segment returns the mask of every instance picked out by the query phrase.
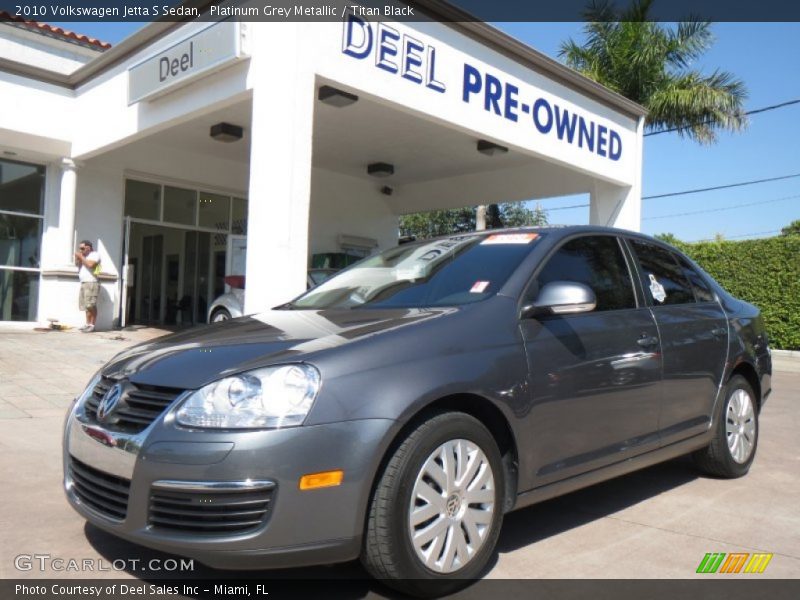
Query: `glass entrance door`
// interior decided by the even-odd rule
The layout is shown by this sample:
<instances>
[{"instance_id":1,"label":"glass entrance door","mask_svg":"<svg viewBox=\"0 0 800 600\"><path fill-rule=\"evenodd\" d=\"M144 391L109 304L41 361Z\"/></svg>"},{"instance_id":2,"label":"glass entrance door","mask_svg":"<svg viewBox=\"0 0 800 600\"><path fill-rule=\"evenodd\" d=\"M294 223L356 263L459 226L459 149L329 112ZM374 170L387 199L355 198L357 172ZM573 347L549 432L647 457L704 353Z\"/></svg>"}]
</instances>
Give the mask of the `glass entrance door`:
<instances>
[{"instance_id":1,"label":"glass entrance door","mask_svg":"<svg viewBox=\"0 0 800 600\"><path fill-rule=\"evenodd\" d=\"M224 279L227 255L227 235L135 221L131 220L125 245L127 261L126 276L122 285L126 285L125 323L180 326L189 326L207 322L207 310L210 303L218 295L224 293Z\"/></svg>"}]
</instances>

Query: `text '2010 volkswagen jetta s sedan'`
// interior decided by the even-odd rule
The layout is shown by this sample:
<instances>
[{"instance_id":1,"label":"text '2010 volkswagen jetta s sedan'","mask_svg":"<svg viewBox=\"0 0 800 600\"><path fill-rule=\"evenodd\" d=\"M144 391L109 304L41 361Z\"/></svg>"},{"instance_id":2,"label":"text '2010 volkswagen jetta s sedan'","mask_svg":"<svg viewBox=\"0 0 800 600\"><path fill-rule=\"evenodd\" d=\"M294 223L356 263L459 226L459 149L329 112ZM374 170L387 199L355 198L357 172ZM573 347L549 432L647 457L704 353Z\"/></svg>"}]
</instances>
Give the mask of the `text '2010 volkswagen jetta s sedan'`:
<instances>
[{"instance_id":1,"label":"text '2010 volkswagen jetta s sedan'","mask_svg":"<svg viewBox=\"0 0 800 600\"><path fill-rule=\"evenodd\" d=\"M727 478L746 474L757 450L759 412L771 388L771 357L759 310L729 295L703 271L673 248L640 234L596 227L565 227L481 232L404 245L361 261L289 303L267 312L172 335L121 352L98 372L67 415L64 444L65 490L71 505L91 523L128 540L225 568L285 567L361 559L370 573L410 593L445 592L481 574L493 552L505 512L689 452L704 471Z\"/></svg>"}]
</instances>

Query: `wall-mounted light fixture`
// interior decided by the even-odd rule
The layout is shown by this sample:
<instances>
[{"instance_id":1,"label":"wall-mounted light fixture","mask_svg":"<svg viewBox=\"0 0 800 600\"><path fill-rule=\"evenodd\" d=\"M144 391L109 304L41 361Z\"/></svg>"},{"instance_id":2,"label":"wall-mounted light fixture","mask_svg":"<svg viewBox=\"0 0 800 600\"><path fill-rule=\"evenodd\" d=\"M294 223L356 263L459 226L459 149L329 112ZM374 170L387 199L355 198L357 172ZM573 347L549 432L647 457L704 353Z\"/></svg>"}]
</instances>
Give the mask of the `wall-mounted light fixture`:
<instances>
[{"instance_id":1,"label":"wall-mounted light fixture","mask_svg":"<svg viewBox=\"0 0 800 600\"><path fill-rule=\"evenodd\" d=\"M486 155L491 156L508 152L508 148L504 146L485 140L478 140L477 145L477 151Z\"/></svg>"},{"instance_id":2,"label":"wall-mounted light fixture","mask_svg":"<svg viewBox=\"0 0 800 600\"><path fill-rule=\"evenodd\" d=\"M392 164L381 162L375 162L377 163L372 163L367 166L367 171L368 175L376 177L388 177L394 174L394 167Z\"/></svg>"},{"instance_id":3,"label":"wall-mounted light fixture","mask_svg":"<svg viewBox=\"0 0 800 600\"><path fill-rule=\"evenodd\" d=\"M357 95L326 85L319 88L318 95L318 100L329 105L341 108L353 104L358 101L359 97Z\"/></svg>"},{"instance_id":4,"label":"wall-mounted light fixture","mask_svg":"<svg viewBox=\"0 0 800 600\"><path fill-rule=\"evenodd\" d=\"M217 141L228 143L240 140L243 136L243 127L224 122L220 122L210 127L210 136Z\"/></svg>"}]
</instances>

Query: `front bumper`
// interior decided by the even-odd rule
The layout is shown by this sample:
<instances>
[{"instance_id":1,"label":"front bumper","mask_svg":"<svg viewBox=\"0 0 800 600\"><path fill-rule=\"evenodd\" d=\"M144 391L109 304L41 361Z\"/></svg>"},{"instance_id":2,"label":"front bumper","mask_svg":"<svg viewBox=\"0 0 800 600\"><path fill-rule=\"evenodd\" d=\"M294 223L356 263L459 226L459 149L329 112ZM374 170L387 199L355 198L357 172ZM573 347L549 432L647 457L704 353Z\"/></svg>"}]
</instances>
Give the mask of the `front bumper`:
<instances>
[{"instance_id":1,"label":"front bumper","mask_svg":"<svg viewBox=\"0 0 800 600\"><path fill-rule=\"evenodd\" d=\"M274 568L340 562L354 559L359 555L365 513L374 476L395 422L381 418L269 431L198 431L175 426L169 411L137 436L111 432L85 419L78 403L67 418L64 440L64 482L67 498L75 510L92 523L117 536L148 547L191 558L216 568ZM193 502L216 503L213 485L260 482L264 491L269 490L269 509L261 523L243 531L189 531L161 526L153 517L155 497L165 482L194 488ZM102 499L92 506L80 485L101 485L100 492L107 493L105 485L129 482L126 510L116 514L102 506ZM344 470L344 480L340 486L301 491L298 484L301 475L337 469ZM70 469L77 464L84 469L80 475Z\"/></svg>"}]
</instances>

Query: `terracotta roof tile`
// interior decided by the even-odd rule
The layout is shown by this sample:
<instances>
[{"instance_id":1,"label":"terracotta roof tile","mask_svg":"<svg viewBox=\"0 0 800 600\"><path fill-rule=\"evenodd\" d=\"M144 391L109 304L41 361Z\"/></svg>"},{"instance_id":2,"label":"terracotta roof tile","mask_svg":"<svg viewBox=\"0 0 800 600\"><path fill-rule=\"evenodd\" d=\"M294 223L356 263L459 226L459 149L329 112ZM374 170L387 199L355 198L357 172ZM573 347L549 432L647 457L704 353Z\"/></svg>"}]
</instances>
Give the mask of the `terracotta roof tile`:
<instances>
[{"instance_id":1,"label":"terracotta roof tile","mask_svg":"<svg viewBox=\"0 0 800 600\"><path fill-rule=\"evenodd\" d=\"M7 22L47 35L51 35L71 40L85 46L93 47L94 49L105 50L111 48L111 44L94 38L45 23L25 19L11 14L0 9L0 22Z\"/></svg>"}]
</instances>

